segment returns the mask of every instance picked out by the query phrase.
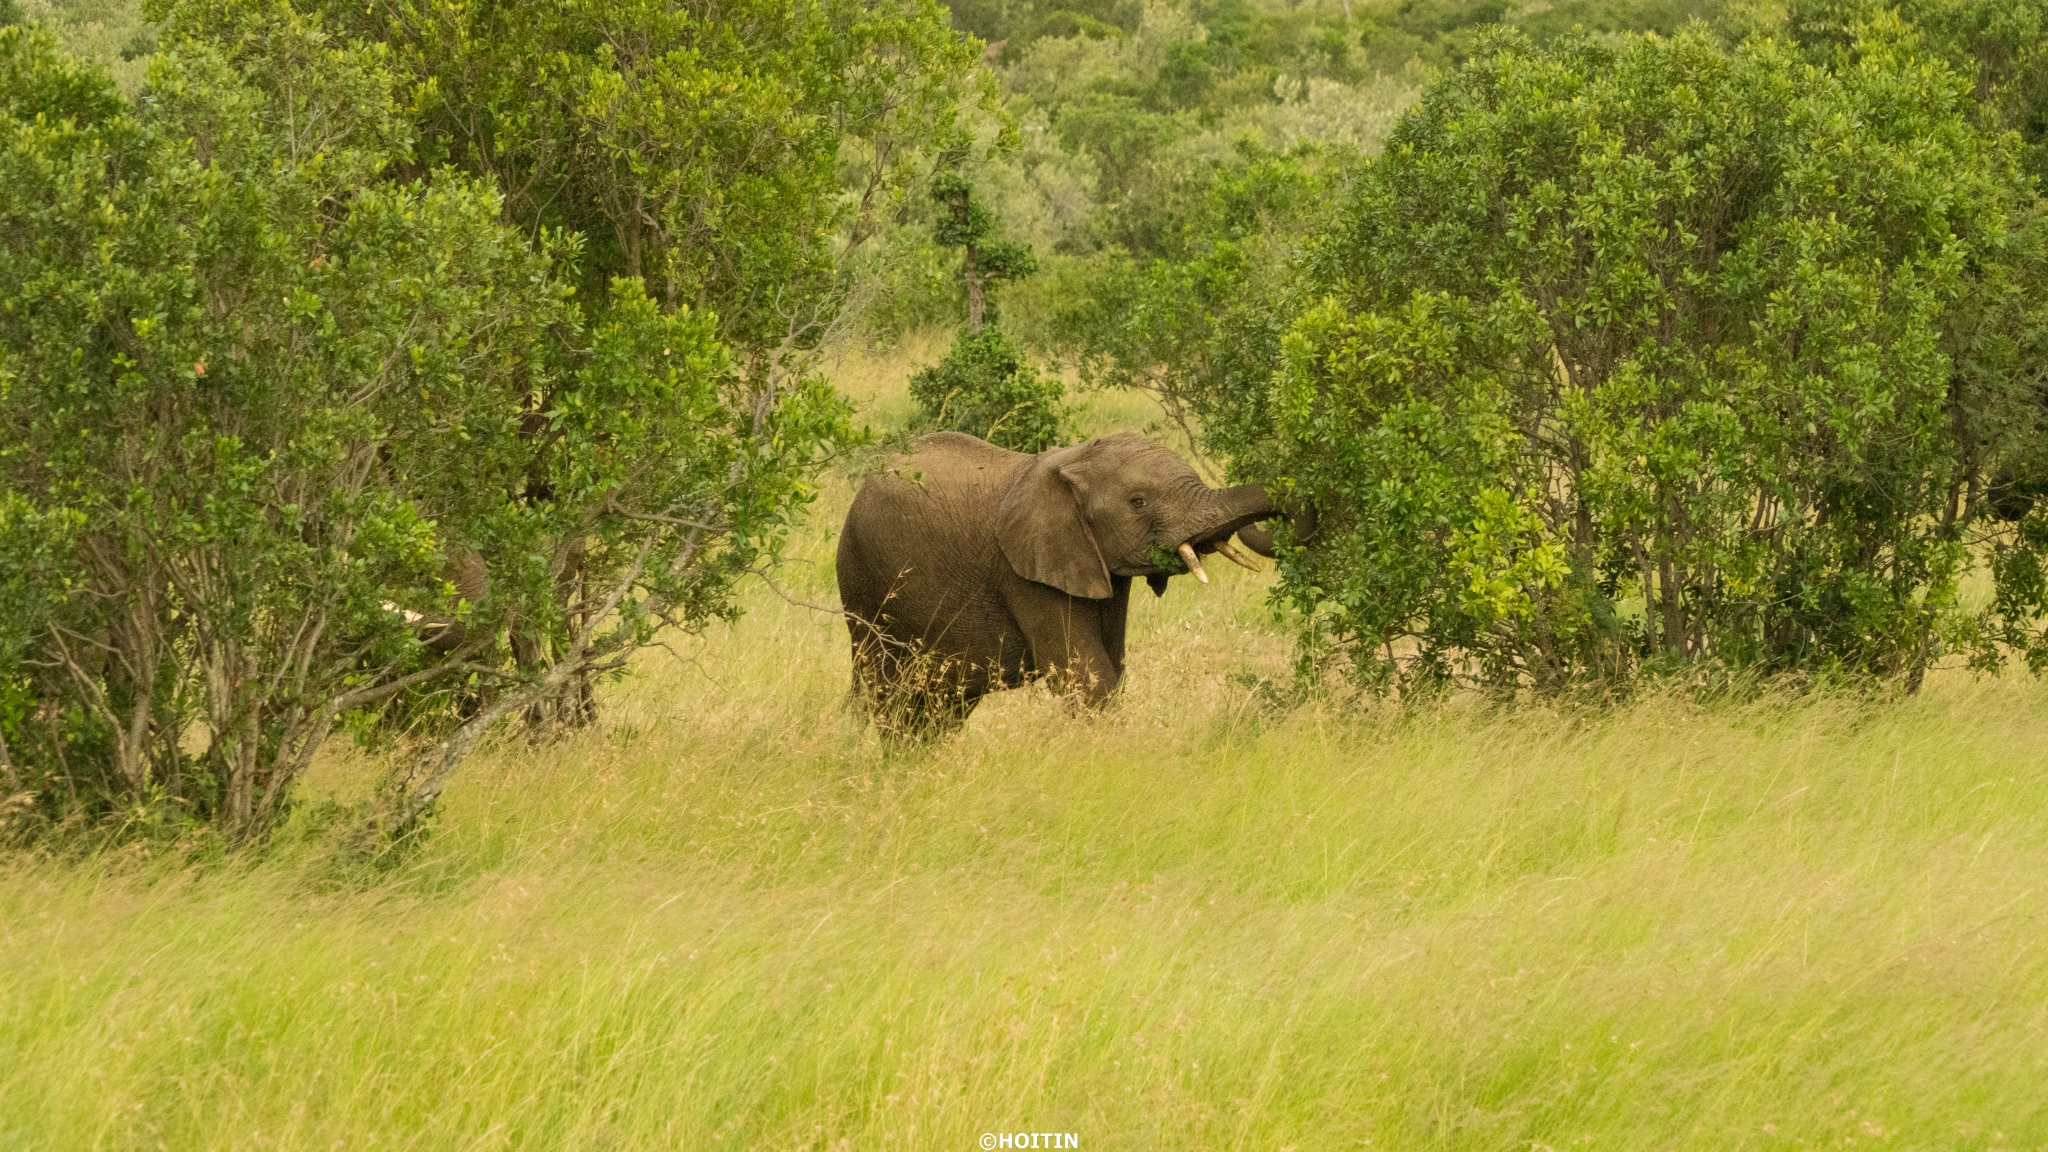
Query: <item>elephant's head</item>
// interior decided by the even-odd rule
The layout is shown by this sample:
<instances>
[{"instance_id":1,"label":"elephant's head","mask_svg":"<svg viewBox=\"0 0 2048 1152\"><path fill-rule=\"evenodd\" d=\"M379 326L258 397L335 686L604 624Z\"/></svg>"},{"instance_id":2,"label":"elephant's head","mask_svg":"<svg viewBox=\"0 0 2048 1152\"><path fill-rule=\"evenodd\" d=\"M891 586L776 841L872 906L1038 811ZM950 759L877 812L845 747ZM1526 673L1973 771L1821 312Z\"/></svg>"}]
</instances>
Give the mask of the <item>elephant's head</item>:
<instances>
[{"instance_id":1,"label":"elephant's head","mask_svg":"<svg viewBox=\"0 0 2048 1152\"><path fill-rule=\"evenodd\" d=\"M455 587L461 600L472 607L481 603L488 597L490 585L489 574L483 557L474 549L462 545L444 545L443 556L447 563L446 576ZM468 644L471 638L469 628L459 617L415 612L388 601L383 604L384 610L404 616L428 646L442 653L454 652Z\"/></svg>"},{"instance_id":2,"label":"elephant's head","mask_svg":"<svg viewBox=\"0 0 2048 1152\"><path fill-rule=\"evenodd\" d=\"M1206 581L1199 557L1214 552L1253 568L1230 544L1231 536L1263 519L1283 514L1260 485L1210 488L1178 454L1135 433L1124 433L1038 454L1005 496L997 512L996 537L1017 574L1079 597L1098 599L1111 596L1113 576L1145 576L1155 592L1162 592L1167 578L1186 569ZM1260 537L1263 554L1271 556L1270 536Z\"/></svg>"}]
</instances>

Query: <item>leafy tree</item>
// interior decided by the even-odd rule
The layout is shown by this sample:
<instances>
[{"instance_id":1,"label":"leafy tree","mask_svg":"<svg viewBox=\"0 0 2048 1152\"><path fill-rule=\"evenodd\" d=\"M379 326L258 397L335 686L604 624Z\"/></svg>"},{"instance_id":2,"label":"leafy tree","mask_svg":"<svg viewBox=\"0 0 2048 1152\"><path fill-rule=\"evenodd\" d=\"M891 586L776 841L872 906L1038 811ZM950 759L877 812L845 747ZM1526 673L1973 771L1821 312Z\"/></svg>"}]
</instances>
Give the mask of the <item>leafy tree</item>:
<instances>
[{"instance_id":1,"label":"leafy tree","mask_svg":"<svg viewBox=\"0 0 2048 1152\"><path fill-rule=\"evenodd\" d=\"M957 25L1002 45L996 59L1011 109L1029 144L994 165L1002 175L982 183L997 212L1046 256L1048 273L1009 295L1016 332L1044 348L1048 315L1076 291L1096 296L1118 290L1119 265L1183 260L1176 229L1245 140L1282 154L1304 147L1371 155L1431 70L1454 67L1468 57L1486 30L1504 24L1543 42L1579 27L1600 34L1653 30L1668 34L1692 19L1709 20L1725 41L1782 30L1785 6L1756 0L1350 0L1341 3L1287 4L1272 0L979 0L951 6ZM915 274L924 262L905 258L891 263ZM1080 287L1098 271L1111 280Z\"/></svg>"},{"instance_id":2,"label":"leafy tree","mask_svg":"<svg viewBox=\"0 0 2048 1152\"><path fill-rule=\"evenodd\" d=\"M1974 126L1966 80L1913 54L1896 24L1869 29L1852 64L1829 71L1770 41L1727 50L1698 28L1673 37L1568 38L1543 51L1508 33L1431 89L1370 167L1305 267L1311 278L1267 396L1226 393L1216 410L1242 467L1306 494L1323 514L1318 542L1285 562L1287 594L1340 644L1367 683L1416 686L1467 678L1502 690L1624 684L1640 668L1702 664L1917 677L1941 653L1966 649L1989 661L1994 636L2025 644L2042 597L2019 573L2039 571L2040 530L2001 535L1985 503L1985 477L2038 428L2025 386L2039 314L2036 208L2013 141ZM1999 604L1981 618L1962 607L1957 586L1979 544L2001 548Z\"/></svg>"},{"instance_id":3,"label":"leafy tree","mask_svg":"<svg viewBox=\"0 0 2048 1152\"><path fill-rule=\"evenodd\" d=\"M967 327L940 364L915 373L908 384L928 426L967 432L1013 450L1035 453L1057 445L1063 436L1062 387L1057 378L1043 377L1024 363L1021 349L1003 331L987 293L997 283L1030 275L1038 265L1027 245L995 238L995 217L973 195L971 181L954 171L934 179L932 195L942 208L935 231L939 243L963 249L960 275L967 300Z\"/></svg>"},{"instance_id":4,"label":"leafy tree","mask_svg":"<svg viewBox=\"0 0 2048 1152\"><path fill-rule=\"evenodd\" d=\"M429 188L378 179L407 138L374 51L331 47L318 28L275 10L251 16L234 58L190 42L155 63L148 101L132 111L103 74L59 56L44 33L0 30L0 558L9 597L26 609L0 651L0 763L47 803L67 795L100 810L159 801L239 837L261 832L281 814L292 783L345 714L467 670L490 632L450 644L445 628L519 602L519 565L506 562L491 605L461 604L450 579L454 551L481 548L495 559L529 551L535 527L486 477L546 463L516 436L520 401L538 380L561 374L598 393L652 369L557 351L586 344L551 260L496 223L497 198L477 181L444 180ZM711 334L700 324L674 341L691 359L682 387L708 390L716 365ZM430 638L406 623L405 612L439 615L444 633Z\"/></svg>"},{"instance_id":5,"label":"leafy tree","mask_svg":"<svg viewBox=\"0 0 2048 1152\"><path fill-rule=\"evenodd\" d=\"M941 245L963 249L961 276L967 300L966 321L969 335L979 335L988 314L987 292L995 284L1028 276L1037 270L1037 261L1027 245L994 237L995 223L992 213L973 196L971 182L957 172L945 172L933 180L932 196L943 208L934 234Z\"/></svg>"},{"instance_id":6,"label":"leafy tree","mask_svg":"<svg viewBox=\"0 0 2048 1152\"><path fill-rule=\"evenodd\" d=\"M2018 132L2026 145L2026 165L2038 177L2048 176L2048 4L2040 0L1914 0L1884 5L1872 0L1796 0L1790 5L1786 23L1793 38L1823 58L1853 61L1862 46L1862 29L1895 18L1905 21L1919 49L1946 61L1972 83L1972 92L1989 123Z\"/></svg>"},{"instance_id":7,"label":"leafy tree","mask_svg":"<svg viewBox=\"0 0 2048 1152\"><path fill-rule=\"evenodd\" d=\"M1245 141L1227 162L1217 163L1168 220L1161 254L1148 261L1120 255L1101 262L1088 291L1064 303L1055 318L1055 346L1078 365L1083 382L1091 386L1130 389L1150 396L1186 435L1191 448L1207 447L1225 458L1246 454L1226 434L1249 423L1241 407L1261 404L1289 322L1300 310L1293 257L1325 220L1351 157L1342 150L1306 148L1278 155Z\"/></svg>"},{"instance_id":8,"label":"leafy tree","mask_svg":"<svg viewBox=\"0 0 2048 1152\"><path fill-rule=\"evenodd\" d=\"M952 33L932 0L735 0L690 7L653 0L381 0L367 5L335 0L323 8L346 33L385 42L414 95L419 172L443 163L492 177L505 192L505 219L533 235L557 228L584 237L584 296L600 299L614 277L639 277L662 306L711 312L751 386L778 388L803 376L789 366L847 314L839 261L867 242L942 151L966 144L963 101L993 106L994 92L976 72L977 45Z\"/></svg>"},{"instance_id":9,"label":"leafy tree","mask_svg":"<svg viewBox=\"0 0 2048 1152\"><path fill-rule=\"evenodd\" d=\"M0 766L49 800L71 791L103 809L164 796L239 836L261 833L283 809L292 779L335 727L424 741L395 777L388 829L417 819L473 745L500 719L550 705L577 714L593 677L615 671L662 627L698 628L734 614L733 585L774 553L825 454L851 437L844 406L812 369L818 346L849 313L834 257L916 172L917 143L944 128L972 57L928 9L764 7L702 19L659 8L534 6L521 44L343 38L318 12L268 0L164 5L164 48L137 109L34 34L4 33L0 213L0 607L20 609L0 631ZM435 34L505 14L506 8L401 10ZM669 36L652 56L619 55L605 37ZM441 104L428 60L477 105ZM474 134L455 120L481 108L492 114Z\"/></svg>"},{"instance_id":10,"label":"leafy tree","mask_svg":"<svg viewBox=\"0 0 2048 1152\"><path fill-rule=\"evenodd\" d=\"M578 294L596 325L608 323L613 282L634 281L663 312L710 318L733 361L721 394L741 471L730 479L746 497L732 519L700 510L684 518L701 526L704 547L751 557L777 540L750 542L743 525L780 525L810 497L814 469L847 432L847 410L818 372L818 351L856 320L860 298L841 271L928 168L931 155L965 142L961 102L994 97L975 75L976 45L952 33L932 0L737 0L694 7L647 0L385 0L365 5L334 0L319 7L344 34L384 43L409 86L417 157L409 170L430 181L441 164L491 179L504 193L504 220L529 236L572 235L581 245ZM640 554L626 538L610 543L599 535L564 541L557 609L512 635L519 666L537 678L578 645L575 622L593 620ZM594 708L588 678L578 675L554 715L587 718ZM205 36L226 36L197 5L187 23ZM695 612L727 612L723 592L691 599ZM680 516L663 500L624 512L637 516ZM552 411L552 396L536 395L534 415Z\"/></svg>"}]
</instances>

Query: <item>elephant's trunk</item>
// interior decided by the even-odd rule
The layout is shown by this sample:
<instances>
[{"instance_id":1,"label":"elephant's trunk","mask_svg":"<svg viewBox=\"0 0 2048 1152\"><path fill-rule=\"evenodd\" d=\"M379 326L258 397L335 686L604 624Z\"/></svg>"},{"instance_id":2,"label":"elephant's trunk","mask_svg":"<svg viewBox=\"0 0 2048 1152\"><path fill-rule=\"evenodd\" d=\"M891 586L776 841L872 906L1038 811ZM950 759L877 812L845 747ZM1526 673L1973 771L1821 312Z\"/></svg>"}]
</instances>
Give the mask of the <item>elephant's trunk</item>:
<instances>
[{"instance_id":1,"label":"elephant's trunk","mask_svg":"<svg viewBox=\"0 0 2048 1152\"><path fill-rule=\"evenodd\" d=\"M1291 500L1292 508L1282 510L1288 517L1292 530L1291 538L1296 545L1305 542L1314 536L1317 528L1317 520L1313 511L1307 505ZM1276 556L1273 533L1261 525L1254 523L1241 527L1237 532L1237 538L1253 551L1270 559Z\"/></svg>"},{"instance_id":2,"label":"elephant's trunk","mask_svg":"<svg viewBox=\"0 0 2048 1152\"><path fill-rule=\"evenodd\" d=\"M1209 489L1206 498L1198 512L1193 530L1184 537L1188 542L1204 549L1215 549L1244 527L1279 512L1262 485L1249 484L1219 489Z\"/></svg>"},{"instance_id":3,"label":"elephant's trunk","mask_svg":"<svg viewBox=\"0 0 2048 1152\"><path fill-rule=\"evenodd\" d=\"M1196 529L1185 536L1179 550L1190 571L1206 583L1206 577L1196 557L1202 552L1213 551L1254 572L1260 567L1231 544L1233 534L1255 553L1270 558L1275 555L1272 534L1257 525L1259 521L1282 515L1290 516L1296 541L1304 541L1316 531L1314 515L1298 504L1286 509L1276 504L1262 485L1252 484L1209 490L1196 521Z\"/></svg>"}]
</instances>

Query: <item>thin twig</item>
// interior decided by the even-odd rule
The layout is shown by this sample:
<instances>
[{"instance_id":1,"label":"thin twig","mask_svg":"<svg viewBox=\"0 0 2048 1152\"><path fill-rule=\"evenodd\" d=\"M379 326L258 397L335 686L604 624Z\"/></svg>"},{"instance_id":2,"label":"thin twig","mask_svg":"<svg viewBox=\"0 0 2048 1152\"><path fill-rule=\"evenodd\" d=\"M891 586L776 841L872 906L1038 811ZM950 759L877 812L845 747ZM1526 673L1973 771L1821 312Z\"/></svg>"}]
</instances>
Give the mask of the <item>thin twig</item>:
<instances>
[{"instance_id":1,"label":"thin twig","mask_svg":"<svg viewBox=\"0 0 2048 1152\"><path fill-rule=\"evenodd\" d=\"M792 597L773 582L764 569L748 569L745 574L757 576L780 598L792 605L835 616L846 616L844 608L833 608L814 604Z\"/></svg>"}]
</instances>

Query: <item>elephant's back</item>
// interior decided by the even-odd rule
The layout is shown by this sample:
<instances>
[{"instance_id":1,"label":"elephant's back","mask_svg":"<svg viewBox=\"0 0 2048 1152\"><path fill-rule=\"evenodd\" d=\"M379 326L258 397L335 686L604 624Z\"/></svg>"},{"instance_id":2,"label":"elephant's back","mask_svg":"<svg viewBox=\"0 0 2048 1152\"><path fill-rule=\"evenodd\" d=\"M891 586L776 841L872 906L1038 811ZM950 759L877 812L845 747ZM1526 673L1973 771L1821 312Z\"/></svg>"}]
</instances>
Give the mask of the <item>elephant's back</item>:
<instances>
[{"instance_id":1,"label":"elephant's back","mask_svg":"<svg viewBox=\"0 0 2048 1152\"><path fill-rule=\"evenodd\" d=\"M863 483L848 512L838 547L838 576L845 607L868 616L887 599L893 601L892 614L915 606L907 601L954 599L956 590L978 582L973 577L1000 555L993 529L995 510L1009 486L1033 457L1005 450L965 434L941 431L918 439L909 454L893 456ZM941 610L937 602L922 606L928 611Z\"/></svg>"},{"instance_id":2,"label":"elephant's back","mask_svg":"<svg viewBox=\"0 0 2048 1152\"><path fill-rule=\"evenodd\" d=\"M1033 457L1003 449L966 434L940 431L915 440L910 453L889 456L882 469L865 480L848 515L847 529L886 536L895 525L913 524L921 531L991 533L995 506Z\"/></svg>"},{"instance_id":3,"label":"elephant's back","mask_svg":"<svg viewBox=\"0 0 2048 1152\"><path fill-rule=\"evenodd\" d=\"M1012 451L964 433L941 430L913 440L910 453L889 456L890 471L916 473L939 483L922 485L927 492L951 494L964 499L974 499L992 490L997 500L1034 456Z\"/></svg>"}]
</instances>

